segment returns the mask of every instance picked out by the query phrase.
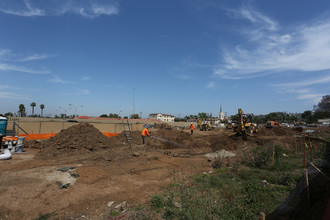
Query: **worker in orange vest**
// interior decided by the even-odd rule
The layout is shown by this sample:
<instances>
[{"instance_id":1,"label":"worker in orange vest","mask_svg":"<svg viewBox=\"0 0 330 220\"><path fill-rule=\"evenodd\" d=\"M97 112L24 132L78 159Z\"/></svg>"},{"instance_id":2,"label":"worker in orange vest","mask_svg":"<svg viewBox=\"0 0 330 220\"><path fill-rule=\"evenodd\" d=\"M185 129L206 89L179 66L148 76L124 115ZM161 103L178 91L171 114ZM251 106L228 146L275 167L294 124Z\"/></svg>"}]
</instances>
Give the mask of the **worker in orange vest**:
<instances>
[{"instance_id":1,"label":"worker in orange vest","mask_svg":"<svg viewBox=\"0 0 330 220\"><path fill-rule=\"evenodd\" d=\"M146 126L142 132L142 139L143 143L141 144L145 144L145 136L150 136L150 133L148 131L149 126Z\"/></svg>"},{"instance_id":2,"label":"worker in orange vest","mask_svg":"<svg viewBox=\"0 0 330 220\"><path fill-rule=\"evenodd\" d=\"M190 126L191 134L192 135L193 134L194 126L192 122Z\"/></svg>"}]
</instances>

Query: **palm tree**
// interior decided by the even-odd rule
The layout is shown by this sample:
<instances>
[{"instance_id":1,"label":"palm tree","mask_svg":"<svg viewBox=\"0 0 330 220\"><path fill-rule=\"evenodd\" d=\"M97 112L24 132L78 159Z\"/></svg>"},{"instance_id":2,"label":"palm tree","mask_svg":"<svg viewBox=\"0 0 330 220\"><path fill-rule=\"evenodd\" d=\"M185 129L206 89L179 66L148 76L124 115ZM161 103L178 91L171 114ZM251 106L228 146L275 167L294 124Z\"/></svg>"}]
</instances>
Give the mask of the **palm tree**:
<instances>
[{"instance_id":1,"label":"palm tree","mask_svg":"<svg viewBox=\"0 0 330 220\"><path fill-rule=\"evenodd\" d=\"M25 115L25 108L24 104L20 104L19 107L18 113L19 113L21 117Z\"/></svg>"},{"instance_id":2,"label":"palm tree","mask_svg":"<svg viewBox=\"0 0 330 220\"><path fill-rule=\"evenodd\" d=\"M32 108L32 115L34 115L34 108L36 105L35 101L34 103L33 101L30 105Z\"/></svg>"},{"instance_id":3,"label":"palm tree","mask_svg":"<svg viewBox=\"0 0 330 220\"><path fill-rule=\"evenodd\" d=\"M43 117L43 110L45 107L45 105L43 104L40 105L41 113L41 117Z\"/></svg>"}]
</instances>

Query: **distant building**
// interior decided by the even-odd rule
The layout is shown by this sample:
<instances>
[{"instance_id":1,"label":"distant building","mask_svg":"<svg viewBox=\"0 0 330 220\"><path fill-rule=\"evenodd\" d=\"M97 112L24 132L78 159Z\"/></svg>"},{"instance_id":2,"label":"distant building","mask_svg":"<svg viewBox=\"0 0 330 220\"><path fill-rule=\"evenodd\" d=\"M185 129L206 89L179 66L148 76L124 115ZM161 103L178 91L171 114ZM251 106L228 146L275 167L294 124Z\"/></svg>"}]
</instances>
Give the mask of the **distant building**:
<instances>
[{"instance_id":1,"label":"distant building","mask_svg":"<svg viewBox=\"0 0 330 220\"><path fill-rule=\"evenodd\" d=\"M319 119L318 122L322 125L330 125L330 119Z\"/></svg>"},{"instance_id":2,"label":"distant building","mask_svg":"<svg viewBox=\"0 0 330 220\"><path fill-rule=\"evenodd\" d=\"M175 116L167 114L157 113L152 113L154 114L149 114L149 119L154 119L166 122L174 122Z\"/></svg>"},{"instance_id":3,"label":"distant building","mask_svg":"<svg viewBox=\"0 0 330 220\"><path fill-rule=\"evenodd\" d=\"M222 111L222 107L220 104L220 111L218 117L219 120L222 121L224 120L225 116L223 112Z\"/></svg>"}]
</instances>

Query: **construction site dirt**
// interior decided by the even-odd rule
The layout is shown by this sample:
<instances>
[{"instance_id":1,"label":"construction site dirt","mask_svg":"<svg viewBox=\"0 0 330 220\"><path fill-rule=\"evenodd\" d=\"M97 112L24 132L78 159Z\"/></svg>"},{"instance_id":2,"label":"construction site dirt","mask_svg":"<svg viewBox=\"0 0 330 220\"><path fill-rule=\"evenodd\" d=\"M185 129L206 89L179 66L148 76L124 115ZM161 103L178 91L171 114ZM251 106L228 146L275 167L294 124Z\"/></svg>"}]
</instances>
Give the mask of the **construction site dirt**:
<instances>
[{"instance_id":1,"label":"construction site dirt","mask_svg":"<svg viewBox=\"0 0 330 220\"><path fill-rule=\"evenodd\" d=\"M34 219L43 214L50 213L56 213L56 219L109 219L109 212L112 206L108 203L113 201L115 206L123 202L127 202L126 208L136 207L149 202L152 196L162 191L162 187L171 184L176 177L184 177L188 178L194 175L212 171L211 161L204 154L224 149L233 153L237 156L226 159L227 166L244 159L244 150L260 145L278 145L286 149L294 150L303 146L306 139L322 140L330 137L330 128L318 128L310 135L287 128L281 128L263 129L255 135L244 140L240 137L228 137L232 130L222 128L218 128L211 131L200 131L195 129L194 134L190 136L190 130L186 128L174 127L164 124L149 129L151 136L146 138L146 144L142 146L141 131L131 131L132 142L127 142L125 132L110 138L106 137L97 129L88 123L80 123L61 131L55 136L47 140L34 140L25 143L24 153L13 154L13 159L0 161L0 219ZM134 212L127 212L127 216L134 216ZM156 213L153 219L157 219Z\"/></svg>"}]
</instances>

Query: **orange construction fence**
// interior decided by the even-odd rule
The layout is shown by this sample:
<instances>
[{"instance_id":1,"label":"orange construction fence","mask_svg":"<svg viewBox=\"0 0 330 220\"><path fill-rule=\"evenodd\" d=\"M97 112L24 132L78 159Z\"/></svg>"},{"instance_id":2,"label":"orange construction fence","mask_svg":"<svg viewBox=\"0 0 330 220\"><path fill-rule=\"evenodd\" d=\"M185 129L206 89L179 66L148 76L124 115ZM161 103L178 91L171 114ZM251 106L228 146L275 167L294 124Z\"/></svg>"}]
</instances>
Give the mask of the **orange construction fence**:
<instances>
[{"instance_id":1,"label":"orange construction fence","mask_svg":"<svg viewBox=\"0 0 330 220\"><path fill-rule=\"evenodd\" d=\"M54 136L58 133L49 133L45 134L24 134L18 135L18 137L25 137L25 140L34 140L41 139L39 140L45 139L49 139L49 138ZM3 137L3 141L9 140L13 141L17 141L17 136L8 136L9 137ZM107 132L102 134L108 137L111 137L116 136L120 133L111 133Z\"/></svg>"}]
</instances>

